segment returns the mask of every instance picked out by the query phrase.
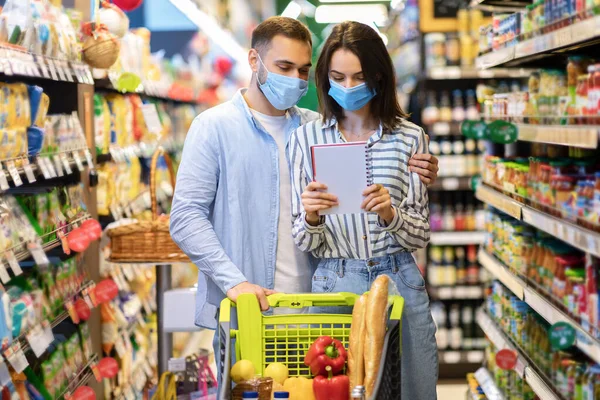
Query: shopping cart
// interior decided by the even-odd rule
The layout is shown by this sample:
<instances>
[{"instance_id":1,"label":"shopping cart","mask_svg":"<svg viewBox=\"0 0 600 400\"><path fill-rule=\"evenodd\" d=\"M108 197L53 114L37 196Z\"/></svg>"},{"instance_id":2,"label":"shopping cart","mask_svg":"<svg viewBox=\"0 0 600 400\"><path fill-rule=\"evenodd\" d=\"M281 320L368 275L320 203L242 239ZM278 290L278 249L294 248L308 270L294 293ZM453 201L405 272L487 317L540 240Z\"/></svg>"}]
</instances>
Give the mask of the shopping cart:
<instances>
[{"instance_id":1,"label":"shopping cart","mask_svg":"<svg viewBox=\"0 0 600 400\"><path fill-rule=\"evenodd\" d=\"M232 363L232 342L235 338L235 360L250 360L260 375L270 363L281 362L287 365L291 376L310 376L310 369L304 365L304 356L311 344L320 336L327 335L339 340L348 348L352 317L351 314L308 313L265 315L261 312L257 298L252 293L239 296L236 304L226 299L221 303L219 327L220 362L218 374L222 377L218 400L230 400L232 388L230 374ZM383 352L373 399L380 400L400 400L401 338L401 321L404 299L399 296L390 296L391 306ZM350 310L359 296L351 293L339 293L335 294L278 294L267 297L271 308L280 308L302 309L308 307L318 307L320 311L325 307L346 307ZM237 329L231 329L232 306L237 309Z\"/></svg>"}]
</instances>

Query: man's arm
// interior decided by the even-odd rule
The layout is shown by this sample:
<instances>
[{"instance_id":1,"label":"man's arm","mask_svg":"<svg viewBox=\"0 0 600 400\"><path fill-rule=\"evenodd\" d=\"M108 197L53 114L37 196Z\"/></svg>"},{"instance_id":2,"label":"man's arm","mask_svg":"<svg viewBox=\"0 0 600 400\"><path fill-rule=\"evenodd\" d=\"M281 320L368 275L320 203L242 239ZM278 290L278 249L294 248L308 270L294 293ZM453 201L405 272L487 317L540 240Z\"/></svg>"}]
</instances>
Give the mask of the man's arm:
<instances>
[{"instance_id":1,"label":"man's arm","mask_svg":"<svg viewBox=\"0 0 600 400\"><path fill-rule=\"evenodd\" d=\"M178 172L170 219L170 232L173 239L199 269L213 280L224 293L247 280L243 274L226 254L218 238L208 217L212 209L218 184L219 170L219 156L218 139L212 127L199 116L194 120L186 138L181 161Z\"/></svg>"}]
</instances>

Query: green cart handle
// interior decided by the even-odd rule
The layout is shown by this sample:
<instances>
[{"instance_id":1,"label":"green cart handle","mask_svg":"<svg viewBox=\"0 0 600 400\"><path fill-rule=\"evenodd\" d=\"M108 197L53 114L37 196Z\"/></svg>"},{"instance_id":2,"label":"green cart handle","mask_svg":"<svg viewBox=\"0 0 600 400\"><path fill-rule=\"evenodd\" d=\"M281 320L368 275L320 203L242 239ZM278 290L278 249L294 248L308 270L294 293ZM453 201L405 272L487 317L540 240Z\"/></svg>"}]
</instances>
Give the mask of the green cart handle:
<instances>
[{"instance_id":1,"label":"green cart handle","mask_svg":"<svg viewBox=\"0 0 600 400\"><path fill-rule=\"evenodd\" d=\"M267 297L270 307L281 307L292 308L350 306L354 305L359 296L352 293L341 293L323 294L317 293L295 294L286 294L279 293ZM402 311L404 303L404 299L399 296L390 296L390 300L392 307L389 317L392 320L400 320L402 316ZM231 318L231 307L237 305L228 299L224 299L221 303L219 322L230 322ZM252 294L243 294L238 297L238 301L247 304L246 302L256 302L256 297Z\"/></svg>"}]
</instances>

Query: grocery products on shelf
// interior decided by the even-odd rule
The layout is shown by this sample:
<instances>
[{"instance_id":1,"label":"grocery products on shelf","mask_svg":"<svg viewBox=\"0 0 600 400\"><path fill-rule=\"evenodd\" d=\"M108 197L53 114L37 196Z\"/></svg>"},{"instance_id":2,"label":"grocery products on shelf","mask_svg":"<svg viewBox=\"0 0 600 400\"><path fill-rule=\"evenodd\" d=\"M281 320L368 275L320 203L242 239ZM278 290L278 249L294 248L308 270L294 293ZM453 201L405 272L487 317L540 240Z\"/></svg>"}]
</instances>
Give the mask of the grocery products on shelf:
<instances>
[{"instance_id":1,"label":"grocery products on shelf","mask_svg":"<svg viewBox=\"0 0 600 400\"><path fill-rule=\"evenodd\" d=\"M430 224L432 232L439 232L463 231L470 232L483 230L484 224L484 218L483 207L481 203L477 202L472 192L464 191L457 191L459 192L446 193L442 195L436 192L430 193Z\"/></svg>"},{"instance_id":2,"label":"grocery products on shelf","mask_svg":"<svg viewBox=\"0 0 600 400\"><path fill-rule=\"evenodd\" d=\"M574 399L584 392L588 397L582 398L594 398L599 388L598 369L592 361L576 349L572 348L559 350L555 350L549 336L548 332L550 325L525 303L517 298L507 289L498 282L494 282L490 295L487 299L485 307L487 312L511 341L527 359L531 360L547 385L556 393L566 399Z\"/></svg>"},{"instance_id":3,"label":"grocery products on shelf","mask_svg":"<svg viewBox=\"0 0 600 400\"><path fill-rule=\"evenodd\" d=\"M477 262L477 244L466 246L447 247L431 246L428 249L428 265L427 276L428 284L433 287L444 286L467 285L478 285L487 280L485 274Z\"/></svg>"},{"instance_id":4,"label":"grocery products on shelf","mask_svg":"<svg viewBox=\"0 0 600 400\"><path fill-rule=\"evenodd\" d=\"M482 26L479 31L479 53L483 54L503 48L513 46L520 42L566 27L574 23L588 19L597 14L598 3L594 1L586 1L566 0L562 1L538 0L529 5L520 12L494 15L492 23L486 26Z\"/></svg>"},{"instance_id":5,"label":"grocery products on shelf","mask_svg":"<svg viewBox=\"0 0 600 400\"><path fill-rule=\"evenodd\" d=\"M451 302L433 302L431 305L432 314L437 328L436 335L437 346L439 350L479 350L484 348L485 344L485 340L482 332L475 320L475 312L481 304L481 301L453 301Z\"/></svg>"}]
</instances>

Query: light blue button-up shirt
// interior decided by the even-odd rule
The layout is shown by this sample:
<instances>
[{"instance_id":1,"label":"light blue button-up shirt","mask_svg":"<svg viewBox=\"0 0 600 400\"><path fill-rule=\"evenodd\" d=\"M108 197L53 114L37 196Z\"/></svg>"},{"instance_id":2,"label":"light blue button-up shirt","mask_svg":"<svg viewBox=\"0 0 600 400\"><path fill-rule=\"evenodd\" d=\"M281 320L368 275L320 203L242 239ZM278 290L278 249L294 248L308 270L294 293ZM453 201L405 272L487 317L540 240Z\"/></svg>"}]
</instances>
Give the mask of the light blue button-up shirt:
<instances>
[{"instance_id":1,"label":"light blue button-up shirt","mask_svg":"<svg viewBox=\"0 0 600 400\"><path fill-rule=\"evenodd\" d=\"M187 135L178 172L170 219L170 229L172 238L199 269L196 311L196 325L216 329L216 308L224 298L228 290L245 281L272 289L274 284L279 213L279 153L275 140L254 118L243 96L244 89L238 92L232 100L203 112L194 121ZM286 144L292 130L320 116L315 112L294 107L288 111L292 119L287 133Z\"/></svg>"}]
</instances>

